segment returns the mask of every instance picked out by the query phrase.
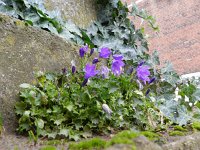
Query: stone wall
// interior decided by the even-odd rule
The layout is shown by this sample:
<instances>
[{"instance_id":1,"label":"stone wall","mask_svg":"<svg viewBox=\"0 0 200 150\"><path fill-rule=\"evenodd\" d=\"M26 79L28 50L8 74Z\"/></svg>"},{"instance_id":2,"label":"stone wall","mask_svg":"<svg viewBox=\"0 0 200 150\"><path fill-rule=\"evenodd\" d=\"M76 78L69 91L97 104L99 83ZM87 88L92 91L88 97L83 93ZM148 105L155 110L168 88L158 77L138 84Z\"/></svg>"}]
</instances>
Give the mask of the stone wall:
<instances>
[{"instance_id":1,"label":"stone wall","mask_svg":"<svg viewBox=\"0 0 200 150\"><path fill-rule=\"evenodd\" d=\"M3 115L5 130L12 131L16 129L14 125L16 123L14 111L14 105L18 97L17 95L19 92L19 85L23 83L34 83L34 71L40 71L50 72L61 71L62 68L69 66L72 59L76 60L77 54L78 46L77 46L65 41L61 38L43 30L38 29L31 27L27 27L24 23L20 21L4 15L0 15L0 111Z\"/></svg>"},{"instance_id":2,"label":"stone wall","mask_svg":"<svg viewBox=\"0 0 200 150\"><path fill-rule=\"evenodd\" d=\"M134 0L140 8L144 8L151 14L155 17L160 28L160 32L155 34L156 33L152 33L147 27L147 32L153 36L149 40L151 50L156 49L159 51L161 60L163 63L166 59L172 62L176 70L179 74L183 74L187 73L198 72L200 71L200 16L200 0L189 0L191 1L185 0ZM131 3L131 0L124 0L129 4Z\"/></svg>"},{"instance_id":3,"label":"stone wall","mask_svg":"<svg viewBox=\"0 0 200 150\"><path fill-rule=\"evenodd\" d=\"M95 0L93 0L41 0L37 2L42 3L40 2L44 1L44 5L45 7L48 11L52 11L59 12L61 15L63 20L65 20L65 21L70 19L71 20L77 25L81 27L85 27L89 25L92 21L96 20L96 9Z\"/></svg>"}]
</instances>

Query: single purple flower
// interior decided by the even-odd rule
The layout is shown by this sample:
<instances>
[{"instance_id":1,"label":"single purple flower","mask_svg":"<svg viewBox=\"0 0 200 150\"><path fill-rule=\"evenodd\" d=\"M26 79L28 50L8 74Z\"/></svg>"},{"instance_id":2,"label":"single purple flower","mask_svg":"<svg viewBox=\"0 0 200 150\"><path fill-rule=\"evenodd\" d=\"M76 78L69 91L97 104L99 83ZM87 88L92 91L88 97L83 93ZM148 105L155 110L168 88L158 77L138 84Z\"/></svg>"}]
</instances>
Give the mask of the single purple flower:
<instances>
[{"instance_id":1,"label":"single purple flower","mask_svg":"<svg viewBox=\"0 0 200 150\"><path fill-rule=\"evenodd\" d=\"M109 58L111 53L110 49L106 47L102 47L104 48L101 48L101 50L99 54L99 57L102 58Z\"/></svg>"},{"instance_id":2,"label":"single purple flower","mask_svg":"<svg viewBox=\"0 0 200 150\"><path fill-rule=\"evenodd\" d=\"M114 56L113 54L113 58L116 60L122 60L123 58L123 56L119 54L115 54Z\"/></svg>"},{"instance_id":3,"label":"single purple flower","mask_svg":"<svg viewBox=\"0 0 200 150\"><path fill-rule=\"evenodd\" d=\"M92 64L95 64L99 62L98 58L94 58L92 62Z\"/></svg>"},{"instance_id":4,"label":"single purple flower","mask_svg":"<svg viewBox=\"0 0 200 150\"><path fill-rule=\"evenodd\" d=\"M86 85L88 81L88 79L84 79L83 84L82 82L82 87Z\"/></svg>"},{"instance_id":5,"label":"single purple flower","mask_svg":"<svg viewBox=\"0 0 200 150\"><path fill-rule=\"evenodd\" d=\"M76 71L76 67L74 66L72 66L72 73L73 75Z\"/></svg>"},{"instance_id":6,"label":"single purple flower","mask_svg":"<svg viewBox=\"0 0 200 150\"><path fill-rule=\"evenodd\" d=\"M104 78L108 78L110 70L107 66L102 66L101 68L101 72L100 73L103 77Z\"/></svg>"},{"instance_id":7,"label":"single purple flower","mask_svg":"<svg viewBox=\"0 0 200 150\"><path fill-rule=\"evenodd\" d=\"M123 72L122 67L125 65L123 61L119 60L113 60L111 68L112 71L115 76L118 76Z\"/></svg>"},{"instance_id":8,"label":"single purple flower","mask_svg":"<svg viewBox=\"0 0 200 150\"><path fill-rule=\"evenodd\" d=\"M150 75L149 66L147 66L139 65L136 70L137 71L137 75L138 79L142 80L146 85L147 80L148 81L150 81L149 76Z\"/></svg>"},{"instance_id":9,"label":"single purple flower","mask_svg":"<svg viewBox=\"0 0 200 150\"><path fill-rule=\"evenodd\" d=\"M149 84L153 83L156 79L154 76L149 82Z\"/></svg>"},{"instance_id":10,"label":"single purple flower","mask_svg":"<svg viewBox=\"0 0 200 150\"><path fill-rule=\"evenodd\" d=\"M150 89L148 89L145 94L146 97L150 92Z\"/></svg>"},{"instance_id":11,"label":"single purple flower","mask_svg":"<svg viewBox=\"0 0 200 150\"><path fill-rule=\"evenodd\" d=\"M94 65L87 64L85 67L85 74L84 78L86 79L90 79L88 78L93 77L97 74L98 74L98 72L100 71L96 70L96 66Z\"/></svg>"},{"instance_id":12,"label":"single purple flower","mask_svg":"<svg viewBox=\"0 0 200 150\"><path fill-rule=\"evenodd\" d=\"M91 49L90 53L90 57L94 52L94 49Z\"/></svg>"},{"instance_id":13,"label":"single purple flower","mask_svg":"<svg viewBox=\"0 0 200 150\"><path fill-rule=\"evenodd\" d=\"M88 46L86 46L88 45L84 46L79 49L79 53L81 58L84 57L85 54L88 50Z\"/></svg>"}]
</instances>

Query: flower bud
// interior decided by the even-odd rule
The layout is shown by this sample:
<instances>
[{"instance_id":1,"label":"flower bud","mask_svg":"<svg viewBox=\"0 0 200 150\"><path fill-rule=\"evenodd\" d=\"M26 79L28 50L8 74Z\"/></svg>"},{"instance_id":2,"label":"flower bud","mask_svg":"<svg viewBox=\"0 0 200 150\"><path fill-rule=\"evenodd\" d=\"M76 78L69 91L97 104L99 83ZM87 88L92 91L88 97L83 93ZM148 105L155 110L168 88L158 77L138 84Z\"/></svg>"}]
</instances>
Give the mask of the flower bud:
<instances>
[{"instance_id":1,"label":"flower bud","mask_svg":"<svg viewBox=\"0 0 200 150\"><path fill-rule=\"evenodd\" d=\"M153 83L156 79L154 76L149 82L149 84Z\"/></svg>"},{"instance_id":2,"label":"flower bud","mask_svg":"<svg viewBox=\"0 0 200 150\"><path fill-rule=\"evenodd\" d=\"M95 64L99 62L98 58L94 58L92 62L92 64Z\"/></svg>"},{"instance_id":3,"label":"flower bud","mask_svg":"<svg viewBox=\"0 0 200 150\"><path fill-rule=\"evenodd\" d=\"M90 57L94 52L94 49L95 48L91 49L90 53Z\"/></svg>"},{"instance_id":4,"label":"flower bud","mask_svg":"<svg viewBox=\"0 0 200 150\"><path fill-rule=\"evenodd\" d=\"M102 107L103 110L109 115L111 115L113 112L109 107L107 104L103 104Z\"/></svg>"},{"instance_id":5,"label":"flower bud","mask_svg":"<svg viewBox=\"0 0 200 150\"><path fill-rule=\"evenodd\" d=\"M82 87L86 85L88 81L88 79L85 79L82 84Z\"/></svg>"},{"instance_id":6,"label":"flower bud","mask_svg":"<svg viewBox=\"0 0 200 150\"><path fill-rule=\"evenodd\" d=\"M145 94L146 97L150 92L150 89L148 89Z\"/></svg>"},{"instance_id":7,"label":"flower bud","mask_svg":"<svg viewBox=\"0 0 200 150\"><path fill-rule=\"evenodd\" d=\"M67 68L66 67L62 69L62 73L65 74L67 73Z\"/></svg>"},{"instance_id":8,"label":"flower bud","mask_svg":"<svg viewBox=\"0 0 200 150\"><path fill-rule=\"evenodd\" d=\"M76 67L74 66L72 66L72 73L73 75L76 71Z\"/></svg>"}]
</instances>

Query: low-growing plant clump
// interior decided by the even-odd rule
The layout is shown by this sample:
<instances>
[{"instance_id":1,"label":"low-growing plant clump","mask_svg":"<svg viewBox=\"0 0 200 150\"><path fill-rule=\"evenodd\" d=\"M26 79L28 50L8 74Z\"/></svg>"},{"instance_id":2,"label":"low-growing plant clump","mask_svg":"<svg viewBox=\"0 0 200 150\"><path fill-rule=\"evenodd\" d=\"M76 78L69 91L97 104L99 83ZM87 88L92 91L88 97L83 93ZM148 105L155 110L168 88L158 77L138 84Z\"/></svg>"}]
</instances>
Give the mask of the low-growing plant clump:
<instances>
[{"instance_id":1,"label":"low-growing plant clump","mask_svg":"<svg viewBox=\"0 0 200 150\"><path fill-rule=\"evenodd\" d=\"M78 69L73 61L71 68L64 68L60 74L44 73L41 72L37 73L37 85L23 84L19 85L24 89L20 93L21 101L16 104L16 112L19 117L19 123L18 132L32 132L38 136L42 136L52 138L66 137L73 140L78 140L82 137L84 138L91 137L96 134L107 134L114 133L120 130L128 129L145 130L152 130L171 123L176 123L182 125L186 125L194 120L194 113L190 113L192 106L186 101L176 100L176 90L174 95L169 95L165 100L162 92L157 92L165 82L153 76L153 70L146 62L142 61L138 63L137 67L128 65L124 59L123 55L112 52L107 46L99 49L98 57L96 57L90 62L87 60L94 55L94 49L89 50L88 46L84 46L79 49L80 61L80 68ZM187 85L180 84L179 97L180 99L191 96L195 93L197 89L192 83L188 82ZM170 96L174 96L171 100L167 100Z\"/></svg>"},{"instance_id":2,"label":"low-growing plant clump","mask_svg":"<svg viewBox=\"0 0 200 150\"><path fill-rule=\"evenodd\" d=\"M64 68L61 73L47 73L39 72L36 74L37 84L33 85L27 84L21 84L20 101L16 103L15 110L19 120L19 126L17 130L21 133L28 133L31 138L36 142L40 136L51 138L67 138L73 140L77 140L95 135L102 135L109 134L128 129L145 131L146 130L156 131L160 129L168 129L168 127L176 125L183 126L190 125L195 129L199 130L200 106L200 89L196 86L197 82L193 80L182 81L178 75L174 72L171 64L167 63L165 67L158 69L159 61L158 54L155 50L151 56L148 52L148 43L143 28L136 29L135 25L128 17L130 15L135 17L138 16L148 21L153 29L158 30L153 17L146 14L144 10L140 11L134 4L131 10L119 0L96 0L99 7L98 21L91 24L88 29L81 29L71 23L66 23L57 19L42 8L42 4L38 5L36 1L18 0L0 0L0 10L25 21L28 25L38 26L84 46L79 50L80 62L72 62L71 68ZM178 126L174 127L177 132L182 132ZM94 53L97 53L98 57L93 58ZM148 131L143 133L148 135Z\"/></svg>"}]
</instances>

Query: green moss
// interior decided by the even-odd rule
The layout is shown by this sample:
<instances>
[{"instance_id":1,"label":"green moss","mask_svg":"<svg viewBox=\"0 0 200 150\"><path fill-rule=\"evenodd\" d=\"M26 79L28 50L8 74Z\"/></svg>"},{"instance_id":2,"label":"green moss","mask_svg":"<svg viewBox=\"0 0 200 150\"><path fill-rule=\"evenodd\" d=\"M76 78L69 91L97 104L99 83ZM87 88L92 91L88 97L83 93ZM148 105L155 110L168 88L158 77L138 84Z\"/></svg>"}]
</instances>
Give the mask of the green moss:
<instances>
[{"instance_id":1,"label":"green moss","mask_svg":"<svg viewBox=\"0 0 200 150\"><path fill-rule=\"evenodd\" d=\"M69 150L85 150L96 149L100 149L105 148L106 142L106 141L99 138L94 138L88 141L84 141L77 143L70 143L69 148Z\"/></svg>"},{"instance_id":2,"label":"green moss","mask_svg":"<svg viewBox=\"0 0 200 150\"><path fill-rule=\"evenodd\" d=\"M186 134L181 131L172 131L168 134L171 136L184 136Z\"/></svg>"},{"instance_id":3,"label":"green moss","mask_svg":"<svg viewBox=\"0 0 200 150\"><path fill-rule=\"evenodd\" d=\"M200 130L200 122L193 122L192 127L194 129Z\"/></svg>"},{"instance_id":4,"label":"green moss","mask_svg":"<svg viewBox=\"0 0 200 150\"><path fill-rule=\"evenodd\" d=\"M131 145L133 150L136 149L135 144L133 140L135 138L139 136L139 133L137 133L130 131L123 131L117 134L109 141L107 143L106 147L113 146L111 145L118 144L126 144Z\"/></svg>"},{"instance_id":5,"label":"green moss","mask_svg":"<svg viewBox=\"0 0 200 150\"><path fill-rule=\"evenodd\" d=\"M189 131L181 126L176 125L178 126L174 126L174 130L186 132L187 131Z\"/></svg>"},{"instance_id":6,"label":"green moss","mask_svg":"<svg viewBox=\"0 0 200 150\"><path fill-rule=\"evenodd\" d=\"M68 140L49 140L42 143L45 145L62 145L68 142L66 141Z\"/></svg>"},{"instance_id":7,"label":"green moss","mask_svg":"<svg viewBox=\"0 0 200 150\"><path fill-rule=\"evenodd\" d=\"M39 149L41 150L57 150L57 148L53 146L45 146L41 148Z\"/></svg>"},{"instance_id":8,"label":"green moss","mask_svg":"<svg viewBox=\"0 0 200 150\"><path fill-rule=\"evenodd\" d=\"M156 140L160 138L160 137L157 133L149 131L145 131L141 132L141 134L148 138L150 140Z\"/></svg>"}]
</instances>

